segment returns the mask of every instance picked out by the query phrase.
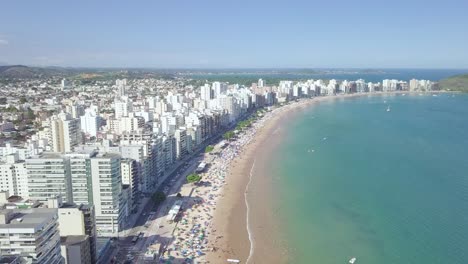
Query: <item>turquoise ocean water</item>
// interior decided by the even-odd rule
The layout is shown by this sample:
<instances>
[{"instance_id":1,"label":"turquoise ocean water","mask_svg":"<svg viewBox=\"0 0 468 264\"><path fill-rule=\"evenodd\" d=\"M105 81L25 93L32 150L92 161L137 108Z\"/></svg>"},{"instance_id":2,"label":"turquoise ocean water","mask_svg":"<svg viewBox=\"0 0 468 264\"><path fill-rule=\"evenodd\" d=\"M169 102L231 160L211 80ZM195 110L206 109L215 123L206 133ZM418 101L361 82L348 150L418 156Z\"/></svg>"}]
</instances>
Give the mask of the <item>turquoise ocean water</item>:
<instances>
[{"instance_id":1,"label":"turquoise ocean water","mask_svg":"<svg viewBox=\"0 0 468 264\"><path fill-rule=\"evenodd\" d=\"M468 95L441 94L436 97L430 95L380 96L357 98L321 103L296 116L288 125L288 130L276 156L272 157L274 184L279 199L278 207L293 259L290 263L313 263L328 264L347 263L352 256L357 257L357 264L434 263L468 264ZM390 113L386 111L388 105L391 109Z\"/></svg>"}]
</instances>

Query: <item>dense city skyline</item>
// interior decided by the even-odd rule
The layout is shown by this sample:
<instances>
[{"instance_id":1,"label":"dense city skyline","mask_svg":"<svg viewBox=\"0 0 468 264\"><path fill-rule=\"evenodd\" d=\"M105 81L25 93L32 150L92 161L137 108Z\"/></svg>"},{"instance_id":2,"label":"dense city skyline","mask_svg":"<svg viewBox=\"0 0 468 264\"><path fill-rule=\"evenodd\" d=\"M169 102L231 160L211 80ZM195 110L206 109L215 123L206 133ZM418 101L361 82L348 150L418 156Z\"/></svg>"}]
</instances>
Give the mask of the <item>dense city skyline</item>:
<instances>
[{"instance_id":1,"label":"dense city skyline","mask_svg":"<svg viewBox=\"0 0 468 264\"><path fill-rule=\"evenodd\" d=\"M29 260L39 263L118 263L153 263L156 258L162 262L185 256L172 263L187 263L184 258L195 258L202 261L209 259L207 254L219 247L215 239L208 240L213 226L209 224L214 212L215 199L225 183L228 165L253 138L257 130L278 114L321 101L375 94L387 96L438 92L440 85L430 80L414 79L409 80L383 79L379 82L368 82L362 79L348 81L313 79L305 81L281 80L276 86L263 79L247 85L216 81L195 85L192 79L180 77L169 79L145 78L105 79L84 81L43 75L37 78L12 78L10 82L0 84L0 193L0 259L5 256L12 260ZM178 222L185 226L190 218L194 227L188 234L176 232ZM191 249L175 249L178 238L184 238ZM25 242L41 244L37 247L23 246ZM193 208L197 215L191 219L188 215ZM22 229L33 226L26 235ZM190 240L186 235L190 234L198 238ZM199 206L205 206L204 211L196 210ZM38 243L48 236L47 243Z\"/></svg>"},{"instance_id":2,"label":"dense city skyline","mask_svg":"<svg viewBox=\"0 0 468 264\"><path fill-rule=\"evenodd\" d=\"M42 3L16 1L3 3L0 24L9 26L0 28L0 64L19 64L43 66L98 67L189 68L429 68L468 68L468 54L465 47L468 42L468 35L464 27L468 22L465 12L467 3L459 1L430 2L412 1L394 1L390 4L371 1L344 3L329 2L311 3L303 1L289 2L284 4L260 1L255 3L243 2L228 3L211 1L175 3L145 2L138 5L127 3L64 3L57 1Z\"/></svg>"}]
</instances>

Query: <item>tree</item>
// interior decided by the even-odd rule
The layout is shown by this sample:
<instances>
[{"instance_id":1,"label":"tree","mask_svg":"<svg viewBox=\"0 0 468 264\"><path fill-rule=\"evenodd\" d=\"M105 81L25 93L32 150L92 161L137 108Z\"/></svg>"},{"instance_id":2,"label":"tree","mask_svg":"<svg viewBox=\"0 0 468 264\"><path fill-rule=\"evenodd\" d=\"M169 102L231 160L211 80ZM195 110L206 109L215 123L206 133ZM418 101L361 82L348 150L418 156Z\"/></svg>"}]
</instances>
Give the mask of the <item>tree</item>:
<instances>
[{"instance_id":1,"label":"tree","mask_svg":"<svg viewBox=\"0 0 468 264\"><path fill-rule=\"evenodd\" d=\"M182 198L182 197L181 193L177 193L176 197L178 198Z\"/></svg>"},{"instance_id":2,"label":"tree","mask_svg":"<svg viewBox=\"0 0 468 264\"><path fill-rule=\"evenodd\" d=\"M158 191L154 193L152 197L153 201L156 205L158 205L163 202L166 198L166 197L165 193L161 191Z\"/></svg>"},{"instance_id":3,"label":"tree","mask_svg":"<svg viewBox=\"0 0 468 264\"><path fill-rule=\"evenodd\" d=\"M28 107L26 117L27 119L34 120L36 117L36 115L35 115L33 110L32 109Z\"/></svg>"},{"instance_id":4,"label":"tree","mask_svg":"<svg viewBox=\"0 0 468 264\"><path fill-rule=\"evenodd\" d=\"M214 150L214 146L210 145L208 145L205 149L205 153L208 153Z\"/></svg>"},{"instance_id":5,"label":"tree","mask_svg":"<svg viewBox=\"0 0 468 264\"><path fill-rule=\"evenodd\" d=\"M234 136L234 132L233 131L229 131L223 134L223 138L227 140L231 140Z\"/></svg>"},{"instance_id":6,"label":"tree","mask_svg":"<svg viewBox=\"0 0 468 264\"><path fill-rule=\"evenodd\" d=\"M26 97L21 97L20 99L20 103L23 104L27 102L27 101Z\"/></svg>"},{"instance_id":7,"label":"tree","mask_svg":"<svg viewBox=\"0 0 468 264\"><path fill-rule=\"evenodd\" d=\"M201 176L197 174L193 173L189 175L186 178L188 183L193 183L197 182L201 180Z\"/></svg>"}]
</instances>

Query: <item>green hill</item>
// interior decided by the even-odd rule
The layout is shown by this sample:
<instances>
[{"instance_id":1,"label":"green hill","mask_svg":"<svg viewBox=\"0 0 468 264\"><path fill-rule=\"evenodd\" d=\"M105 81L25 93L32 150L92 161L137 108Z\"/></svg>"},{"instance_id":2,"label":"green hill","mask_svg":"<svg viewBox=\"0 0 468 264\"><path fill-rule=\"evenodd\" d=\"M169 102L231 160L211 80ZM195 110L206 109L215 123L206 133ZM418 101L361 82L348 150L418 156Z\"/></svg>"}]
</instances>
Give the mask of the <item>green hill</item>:
<instances>
[{"instance_id":1,"label":"green hill","mask_svg":"<svg viewBox=\"0 0 468 264\"><path fill-rule=\"evenodd\" d=\"M464 74L462 75L458 75L454 76L444 79L439 82L439 86L441 89L448 90L457 91L468 92L468 74Z\"/></svg>"},{"instance_id":2,"label":"green hill","mask_svg":"<svg viewBox=\"0 0 468 264\"><path fill-rule=\"evenodd\" d=\"M39 67L32 67L21 65L11 65L9 66L0 66L0 78L13 78L24 79L39 78L55 76L65 76L70 75L71 71L67 69L56 67L49 67L45 68Z\"/></svg>"}]
</instances>

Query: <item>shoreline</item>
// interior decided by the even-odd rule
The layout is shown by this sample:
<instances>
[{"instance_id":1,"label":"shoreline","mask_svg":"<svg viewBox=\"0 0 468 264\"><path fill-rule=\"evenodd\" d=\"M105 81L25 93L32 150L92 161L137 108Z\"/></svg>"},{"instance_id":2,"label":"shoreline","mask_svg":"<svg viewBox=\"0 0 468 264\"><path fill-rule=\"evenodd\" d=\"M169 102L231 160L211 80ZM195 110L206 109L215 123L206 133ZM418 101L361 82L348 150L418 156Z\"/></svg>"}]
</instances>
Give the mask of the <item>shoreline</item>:
<instances>
[{"instance_id":1,"label":"shoreline","mask_svg":"<svg viewBox=\"0 0 468 264\"><path fill-rule=\"evenodd\" d=\"M351 98L374 96L386 96L406 94L410 95L444 93L452 93L447 91L429 92L419 92L398 91L394 92L387 92L351 94L316 97L305 99L275 108L253 124L253 128L248 129L245 133L250 137L248 141L240 145L239 155L230 162L227 168L226 183L223 187L214 212L213 227L216 232L212 232L210 239L219 250L206 254L207 263L225 263L227 259L237 259L244 263L287 263L288 255L288 249L286 243L281 239L282 235L278 228L281 223L277 223L276 217L270 208L273 204L271 181L268 177L268 164L271 154L279 144L281 140L273 140L273 137L281 137L283 132L282 125L289 120L290 115L306 109L318 103L323 102ZM260 220L257 224L255 220Z\"/></svg>"}]
</instances>

